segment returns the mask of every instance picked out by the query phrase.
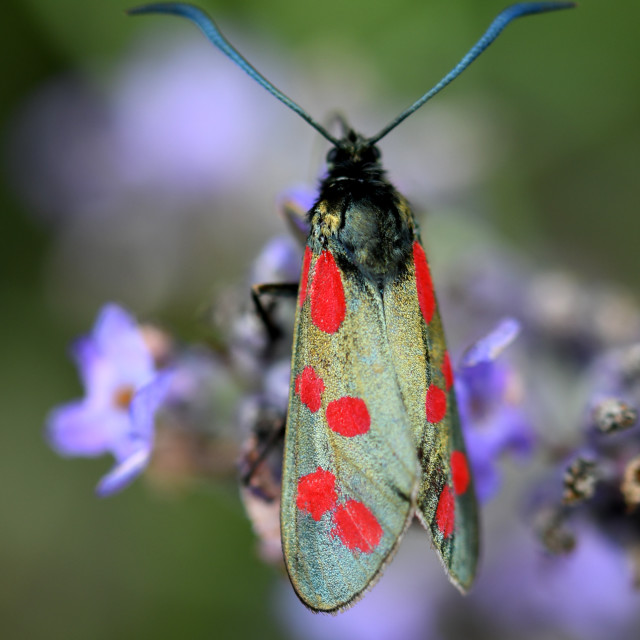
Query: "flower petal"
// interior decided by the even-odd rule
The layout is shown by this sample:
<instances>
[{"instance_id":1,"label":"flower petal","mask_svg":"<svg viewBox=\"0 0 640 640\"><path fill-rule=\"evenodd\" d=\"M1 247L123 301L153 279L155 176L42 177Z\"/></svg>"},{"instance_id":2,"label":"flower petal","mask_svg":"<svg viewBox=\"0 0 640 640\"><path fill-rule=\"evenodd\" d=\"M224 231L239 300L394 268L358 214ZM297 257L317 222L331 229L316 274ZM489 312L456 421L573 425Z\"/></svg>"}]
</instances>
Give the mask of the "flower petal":
<instances>
[{"instance_id":1,"label":"flower petal","mask_svg":"<svg viewBox=\"0 0 640 640\"><path fill-rule=\"evenodd\" d=\"M96 488L96 494L101 497L106 497L123 489L135 479L146 467L150 459L150 450L145 448L140 448L115 466L111 471L102 478Z\"/></svg>"},{"instance_id":2,"label":"flower petal","mask_svg":"<svg viewBox=\"0 0 640 640\"><path fill-rule=\"evenodd\" d=\"M467 350L463 357L461 365L466 368L475 366L481 363L494 361L511 342L516 338L520 331L520 324L515 318L505 318L488 334L479 340Z\"/></svg>"},{"instance_id":3,"label":"flower petal","mask_svg":"<svg viewBox=\"0 0 640 640\"><path fill-rule=\"evenodd\" d=\"M281 202L290 201L296 205L300 209L305 212L309 211L319 198L318 189L309 187L310 186L301 184L289 188L283 191L280 198Z\"/></svg>"},{"instance_id":4,"label":"flower petal","mask_svg":"<svg viewBox=\"0 0 640 640\"><path fill-rule=\"evenodd\" d=\"M124 382L114 363L104 356L91 336L85 336L76 340L71 347L72 356L78 367L85 391L87 404L92 406L95 411L113 409L113 397L119 385L132 383L128 381Z\"/></svg>"},{"instance_id":5,"label":"flower petal","mask_svg":"<svg viewBox=\"0 0 640 640\"><path fill-rule=\"evenodd\" d=\"M155 432L155 416L158 409L167 397L173 378L173 372L166 372L159 375L150 383L138 391L132 399L128 414L128 427L121 437L113 442L111 451L118 462L123 462L138 451L143 450L150 455L153 448Z\"/></svg>"},{"instance_id":6,"label":"flower petal","mask_svg":"<svg viewBox=\"0 0 640 640\"><path fill-rule=\"evenodd\" d=\"M156 376L149 384L139 390L132 399L130 410L131 422L131 436L151 444L153 440L154 430L155 414L166 398L174 377L174 371L166 371Z\"/></svg>"},{"instance_id":7,"label":"flower petal","mask_svg":"<svg viewBox=\"0 0 640 640\"><path fill-rule=\"evenodd\" d=\"M84 401L80 400L69 403L53 410L49 415L46 426L47 437L52 447L61 455L74 456L96 456L113 451L113 443L122 438L130 429L130 419L127 412L120 410L105 410L97 409Z\"/></svg>"},{"instance_id":8,"label":"flower petal","mask_svg":"<svg viewBox=\"0 0 640 640\"><path fill-rule=\"evenodd\" d=\"M302 248L291 236L277 236L269 241L263 248L253 264L250 280L252 284L267 282L271 283L280 282L290 283L299 280L303 253Z\"/></svg>"},{"instance_id":9,"label":"flower petal","mask_svg":"<svg viewBox=\"0 0 640 640\"><path fill-rule=\"evenodd\" d=\"M90 336L84 336L74 341L71 347L71 355L77 366L85 389L88 393L93 385L92 380L94 377L94 372L100 365L102 361L98 350L95 343Z\"/></svg>"},{"instance_id":10,"label":"flower petal","mask_svg":"<svg viewBox=\"0 0 640 640\"><path fill-rule=\"evenodd\" d=\"M96 408L106 410L113 407L114 395L124 387L130 387L134 390L147 383L154 376L154 364L152 356L144 341L134 318L123 309L114 304L107 304L101 311L96 321L92 334L76 340L72 347L72 355L79 369L84 386L88 403Z\"/></svg>"},{"instance_id":11,"label":"flower petal","mask_svg":"<svg viewBox=\"0 0 640 640\"><path fill-rule=\"evenodd\" d=\"M153 376L154 368L153 358L143 339L136 321L127 311L115 304L111 303L104 306L98 317L91 337L95 342L96 348L102 357L110 362L119 375L121 383L131 383L139 386L146 383Z\"/></svg>"}]
</instances>

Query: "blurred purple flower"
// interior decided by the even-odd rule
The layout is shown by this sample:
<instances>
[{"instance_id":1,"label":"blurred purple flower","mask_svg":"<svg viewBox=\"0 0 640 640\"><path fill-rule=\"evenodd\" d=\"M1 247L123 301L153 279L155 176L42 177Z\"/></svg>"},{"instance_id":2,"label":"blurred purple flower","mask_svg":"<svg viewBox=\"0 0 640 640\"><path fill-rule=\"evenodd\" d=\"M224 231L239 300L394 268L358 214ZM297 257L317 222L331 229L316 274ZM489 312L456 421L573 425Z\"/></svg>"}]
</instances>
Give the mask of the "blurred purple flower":
<instances>
[{"instance_id":1,"label":"blurred purple flower","mask_svg":"<svg viewBox=\"0 0 640 640\"><path fill-rule=\"evenodd\" d=\"M289 225L289 230L300 247L305 244L310 231L310 226L307 215L317 200L318 196L318 188L312 188L307 185L297 185L282 192L278 200L278 208L281 214Z\"/></svg>"},{"instance_id":2,"label":"blurred purple flower","mask_svg":"<svg viewBox=\"0 0 640 640\"><path fill-rule=\"evenodd\" d=\"M517 375L508 364L497 361L498 356L517 336L520 330L520 324L513 318L503 319L488 335L478 341L465 353L457 370L455 386L462 425L474 475L478 497L482 501L488 500L497 492L500 482L500 476L496 464L499 457L506 452L524 455L530 452L533 443L531 427L522 407L515 403L512 392Z\"/></svg>"},{"instance_id":3,"label":"blurred purple flower","mask_svg":"<svg viewBox=\"0 0 640 640\"><path fill-rule=\"evenodd\" d=\"M116 458L116 465L98 484L97 493L103 497L120 490L132 481L148 464L154 441L154 415L166 396L171 378L169 373L156 374L152 356L144 341L134 318L123 309L115 304L109 304L102 309L95 324L92 334L77 341L73 348L73 356L80 371L86 394L83 398L54 409L47 419L47 436L53 448L62 455L91 457L110 453Z\"/></svg>"},{"instance_id":4,"label":"blurred purple flower","mask_svg":"<svg viewBox=\"0 0 640 640\"><path fill-rule=\"evenodd\" d=\"M9 135L9 166L15 186L26 203L40 215L48 219L63 219L75 215L102 211L110 206L115 182L116 165L113 159L115 148L113 140L113 114L104 97L93 83L76 75L68 75L49 82L39 88L16 118Z\"/></svg>"},{"instance_id":5,"label":"blurred purple flower","mask_svg":"<svg viewBox=\"0 0 640 640\"><path fill-rule=\"evenodd\" d=\"M632 589L632 568L624 551L592 526L580 521L577 527L579 536L576 548L570 554L558 555L546 554L530 532L515 531L502 543L500 552L483 572L472 597L475 604L483 611L491 611L494 621L511 626L513 630L529 629L532 638L553 630L565 637L588 639L636 637L627 633L640 603L640 595Z\"/></svg>"},{"instance_id":6,"label":"blurred purple flower","mask_svg":"<svg viewBox=\"0 0 640 640\"><path fill-rule=\"evenodd\" d=\"M250 280L252 284L271 283L290 283L299 281L302 264L303 248L290 236L276 236L265 245L258 256L253 262Z\"/></svg>"},{"instance_id":7,"label":"blurred purple flower","mask_svg":"<svg viewBox=\"0 0 640 640\"><path fill-rule=\"evenodd\" d=\"M171 384L163 404L166 411L167 422L180 426L181 430L187 430L197 434L210 434L213 438L225 435L234 436L235 427L231 425L234 400L238 392L227 368L218 355L201 345L182 348L173 358L171 365Z\"/></svg>"},{"instance_id":8,"label":"blurred purple flower","mask_svg":"<svg viewBox=\"0 0 640 640\"><path fill-rule=\"evenodd\" d=\"M423 537L425 531L416 529L407 533L399 550L378 583L353 606L337 615L318 615L307 609L297 598L289 585L282 583L282 589L276 592L277 600L276 605L284 612L283 621L294 638L304 638L308 640L323 640L328 637L334 640L418 640L423 639L436 640L440 638L438 623L444 599L440 586L445 584L434 557L428 553L428 546Z\"/></svg>"},{"instance_id":9,"label":"blurred purple flower","mask_svg":"<svg viewBox=\"0 0 640 640\"><path fill-rule=\"evenodd\" d=\"M265 371L264 384L264 392L265 398L268 398L270 405L284 413L287 409L288 405L291 370L291 364L290 359L286 358L275 362Z\"/></svg>"},{"instance_id":10,"label":"blurred purple flower","mask_svg":"<svg viewBox=\"0 0 640 640\"><path fill-rule=\"evenodd\" d=\"M285 207L288 202L294 203L300 210L304 214L309 211L316 202L318 198L318 188L313 188L306 184L300 184L285 190L281 195L279 204L281 209ZM306 229L308 234L309 228L307 225Z\"/></svg>"},{"instance_id":11,"label":"blurred purple flower","mask_svg":"<svg viewBox=\"0 0 640 640\"><path fill-rule=\"evenodd\" d=\"M120 71L111 101L114 118L114 136L121 180L130 186L151 185L156 189L189 198L218 189L238 185L241 178L249 173L253 159L252 149L264 131L265 123L271 121L271 113L277 105L257 118L253 98L257 89L225 59L214 54L209 44L192 34L193 39L167 49L166 42L153 43L140 51Z\"/></svg>"},{"instance_id":12,"label":"blurred purple flower","mask_svg":"<svg viewBox=\"0 0 640 640\"><path fill-rule=\"evenodd\" d=\"M277 104L260 105L261 118L256 118L255 97L261 91L221 57L214 55L209 44L195 36L193 41L177 42L167 49L165 41L150 42L141 46L112 73L112 81L106 89L103 80L79 75L53 79L37 91L16 118L9 148L14 181L24 199L41 215L62 219L90 214L111 214L130 207L130 198L147 199L160 204L179 202L182 212L190 202L198 202L220 192L237 190L240 181L253 172L264 148L265 132L277 140L275 118L284 117Z\"/></svg>"},{"instance_id":13,"label":"blurred purple flower","mask_svg":"<svg viewBox=\"0 0 640 640\"><path fill-rule=\"evenodd\" d=\"M211 279L211 256L223 267L214 269L215 279L224 280L238 264L239 257L227 240L241 236L245 246L256 246L279 221L264 210L275 187L301 168L296 154L280 154L277 162L265 162L289 135L302 143L314 133L258 85L250 80L194 30L185 26L186 38L152 37L132 46L131 52L116 66L106 66L104 76L77 74L52 79L36 91L14 118L7 141L8 166L13 184L34 214L56 225L47 265L47 284L55 289L52 295L64 313L72 314L111 299L135 302L136 307L147 311L178 304L196 304ZM274 54L273 69L288 64ZM300 76L293 67L286 72L293 78ZM249 175L252 188L245 188Z\"/></svg>"},{"instance_id":14,"label":"blurred purple flower","mask_svg":"<svg viewBox=\"0 0 640 640\"><path fill-rule=\"evenodd\" d=\"M628 404L637 407L640 403L640 343L636 342L630 345L607 350L594 359L588 371L588 381L591 393L588 409L587 423L589 427L593 421L592 413L595 407L607 399L615 398Z\"/></svg>"}]
</instances>

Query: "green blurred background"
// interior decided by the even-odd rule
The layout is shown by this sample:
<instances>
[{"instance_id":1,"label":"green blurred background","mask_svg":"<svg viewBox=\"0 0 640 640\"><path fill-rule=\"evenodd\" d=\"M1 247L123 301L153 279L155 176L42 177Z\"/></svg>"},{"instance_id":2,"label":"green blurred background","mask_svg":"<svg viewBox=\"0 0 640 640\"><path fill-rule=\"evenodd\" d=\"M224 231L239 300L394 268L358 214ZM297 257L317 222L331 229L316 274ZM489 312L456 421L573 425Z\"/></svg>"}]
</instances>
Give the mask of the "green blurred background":
<instances>
[{"instance_id":1,"label":"green blurred background","mask_svg":"<svg viewBox=\"0 0 640 640\"><path fill-rule=\"evenodd\" d=\"M42 440L42 424L49 408L81 393L76 373L64 355L70 339L88 329L98 307L91 301L72 314L61 311L46 275L55 228L31 213L11 185L12 155L3 143L5 172L0 188L2 349L0 363L2 396L0 490L3 499L0 532L0 638L279 637L284 633L272 614L269 593L275 574L256 557L253 537L232 484L186 494L178 499L161 497L140 482L113 500L98 501L90 489L109 464L104 460L70 463L58 459ZM478 192L495 225L527 254L547 263L571 267L585 278L612 278L640 294L638 246L640 235L638 157L640 150L640 4L631 0L611 1L583 0L576 11L530 18L516 24L465 75L437 99L441 108L489 102L500 115L500 134L510 141L498 169L483 177ZM348 88L351 65L367 76L367 88L355 104L379 99L390 117L421 94L458 60L505 3L501 0L398 0L391 2L348 0L308 3L285 0L209 0L200 4L247 40L254 34L307 74L319 74L315 90L322 92L323 68L340 68ZM121 58L134 39L154 26L124 17L127 0L4 0L0 29L1 88L0 131L5 142L30 95L51 78L70 72L98 74ZM195 309L209 291L201 290L199 296L143 311L179 329L184 339L196 336ZM235 263L211 267L211 284L224 275L241 280L255 250L274 226L252 225L247 255L234 249ZM294 155L305 168L318 142L297 144L286 139L280 148L264 149L264 162L277 162L278 154ZM290 172L263 197L269 203L288 184L309 179L308 171ZM403 125L406 144L428 116L428 107ZM296 99L296 86L280 74L277 83ZM328 96L325 103L339 107L354 99ZM164 33L187 26L164 22ZM413 148L410 155L419 163L422 150ZM319 119L327 114L304 104ZM272 205L255 215L269 217ZM359 113L349 114L357 126Z\"/></svg>"}]
</instances>

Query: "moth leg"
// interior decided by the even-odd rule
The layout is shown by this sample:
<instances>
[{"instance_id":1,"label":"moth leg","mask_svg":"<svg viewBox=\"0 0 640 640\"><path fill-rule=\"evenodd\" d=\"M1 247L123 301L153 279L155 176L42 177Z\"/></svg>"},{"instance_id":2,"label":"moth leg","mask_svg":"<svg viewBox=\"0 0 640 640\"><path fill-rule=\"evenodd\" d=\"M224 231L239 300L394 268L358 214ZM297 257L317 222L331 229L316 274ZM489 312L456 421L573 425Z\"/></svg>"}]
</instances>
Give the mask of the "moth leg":
<instances>
[{"instance_id":1,"label":"moth leg","mask_svg":"<svg viewBox=\"0 0 640 640\"><path fill-rule=\"evenodd\" d=\"M292 199L287 199L281 204L280 211L290 231L297 240L303 245L306 243L309 233L309 229L308 214L306 210L301 207L299 203Z\"/></svg>"},{"instance_id":2,"label":"moth leg","mask_svg":"<svg viewBox=\"0 0 640 640\"><path fill-rule=\"evenodd\" d=\"M252 434L245 444L239 464L240 477L242 486L260 495L273 497L274 487L279 491L280 483L279 470L276 479L268 457L284 442L286 418L282 413L265 407L259 413L252 430ZM251 286L251 294L257 314L264 325L269 338L268 349L273 348L274 343L283 335L283 331L272 316L272 305L266 306L261 298L266 295L284 297L297 297L298 283L264 283Z\"/></svg>"},{"instance_id":3,"label":"moth leg","mask_svg":"<svg viewBox=\"0 0 640 640\"><path fill-rule=\"evenodd\" d=\"M298 290L298 283L264 283L251 286L251 295L256 309L256 313L263 323L271 342L275 341L282 336L282 330L277 324L272 317L271 308L264 305L261 299L263 295L268 294L273 296L290 297L296 297Z\"/></svg>"},{"instance_id":4,"label":"moth leg","mask_svg":"<svg viewBox=\"0 0 640 640\"><path fill-rule=\"evenodd\" d=\"M268 491L264 491L263 484L272 484L264 481L265 470L260 469L268 457L284 440L286 420L281 417L275 420L273 416L263 416L264 420L259 420L254 432L249 439L240 461L240 478L242 486L256 490L260 493L272 493ZM279 486L279 478L275 485Z\"/></svg>"}]
</instances>

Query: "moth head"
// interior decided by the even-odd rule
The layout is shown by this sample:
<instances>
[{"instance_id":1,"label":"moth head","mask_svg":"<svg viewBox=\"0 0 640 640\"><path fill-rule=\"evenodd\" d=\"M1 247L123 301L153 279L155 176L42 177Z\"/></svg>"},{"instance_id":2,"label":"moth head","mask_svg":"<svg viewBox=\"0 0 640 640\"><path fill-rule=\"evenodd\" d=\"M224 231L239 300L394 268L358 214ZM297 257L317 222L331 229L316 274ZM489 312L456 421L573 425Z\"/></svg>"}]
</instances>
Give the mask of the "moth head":
<instances>
[{"instance_id":1,"label":"moth head","mask_svg":"<svg viewBox=\"0 0 640 640\"><path fill-rule=\"evenodd\" d=\"M338 166L342 166L350 164L373 165L378 164L381 156L379 149L366 138L352 129L349 129L333 148L329 150L326 158L329 171Z\"/></svg>"}]
</instances>

